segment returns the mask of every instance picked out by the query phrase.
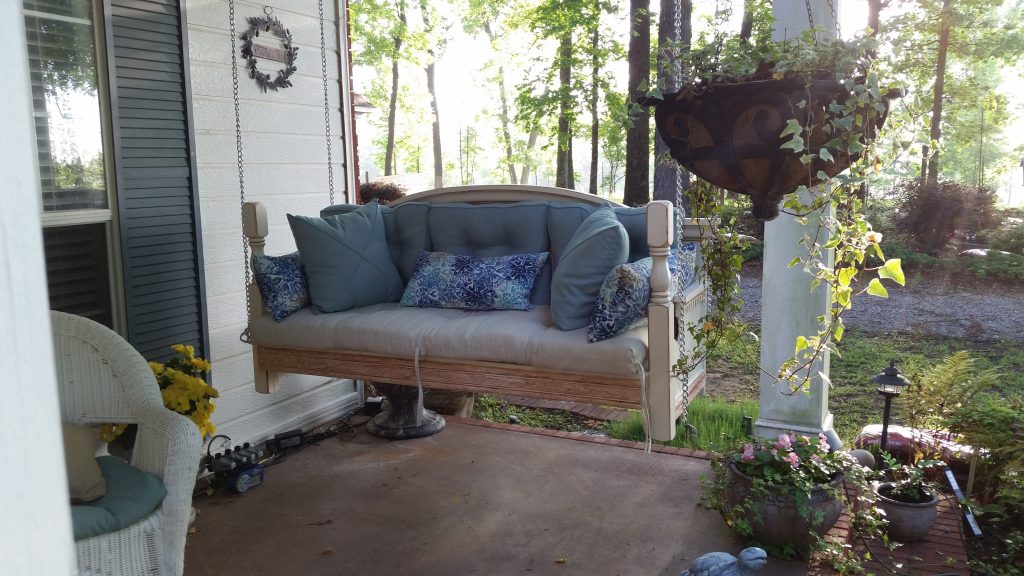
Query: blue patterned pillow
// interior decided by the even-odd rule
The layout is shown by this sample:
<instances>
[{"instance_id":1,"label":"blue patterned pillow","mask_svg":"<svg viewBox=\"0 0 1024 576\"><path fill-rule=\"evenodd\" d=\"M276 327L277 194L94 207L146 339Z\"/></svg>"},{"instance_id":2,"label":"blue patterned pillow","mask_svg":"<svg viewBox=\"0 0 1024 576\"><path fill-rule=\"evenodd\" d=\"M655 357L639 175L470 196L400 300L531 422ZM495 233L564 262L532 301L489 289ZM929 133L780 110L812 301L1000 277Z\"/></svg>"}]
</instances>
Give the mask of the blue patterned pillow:
<instances>
[{"instance_id":1,"label":"blue patterned pillow","mask_svg":"<svg viewBox=\"0 0 1024 576\"><path fill-rule=\"evenodd\" d=\"M310 299L305 271L298 251L284 256L252 255L252 267L256 282L266 308L274 319L279 322L310 303Z\"/></svg>"},{"instance_id":2,"label":"blue patterned pillow","mask_svg":"<svg viewBox=\"0 0 1024 576\"><path fill-rule=\"evenodd\" d=\"M416 268L411 277L401 300L401 306L448 308L475 310L531 310L530 296L537 278L548 257L548 252L492 257L477 257L438 252L422 252L418 258Z\"/></svg>"},{"instance_id":3,"label":"blue patterned pillow","mask_svg":"<svg viewBox=\"0 0 1024 576\"><path fill-rule=\"evenodd\" d=\"M691 241L683 244L672 252L669 262L670 269L673 275L674 285L673 287L677 295L681 293L683 289L689 286L695 278L696 256L699 249L699 243Z\"/></svg>"},{"instance_id":4,"label":"blue patterned pillow","mask_svg":"<svg viewBox=\"0 0 1024 576\"><path fill-rule=\"evenodd\" d=\"M607 339L646 324L650 295L650 276L653 265L653 259L649 257L633 262L620 265L615 268L606 276L598 295L588 332L588 341L592 343ZM672 279L672 292L677 295L693 281L697 246L695 242L689 242L672 251L669 258L669 266Z\"/></svg>"}]
</instances>

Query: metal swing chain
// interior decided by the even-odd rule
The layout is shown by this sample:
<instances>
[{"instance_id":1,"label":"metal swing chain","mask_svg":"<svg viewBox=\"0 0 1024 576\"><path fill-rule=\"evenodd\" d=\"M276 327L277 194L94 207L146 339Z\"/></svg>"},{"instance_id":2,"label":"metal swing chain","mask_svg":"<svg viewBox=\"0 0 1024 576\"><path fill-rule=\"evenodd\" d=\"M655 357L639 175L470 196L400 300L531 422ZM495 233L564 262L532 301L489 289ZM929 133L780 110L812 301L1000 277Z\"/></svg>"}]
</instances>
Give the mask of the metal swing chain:
<instances>
[{"instance_id":1,"label":"metal swing chain","mask_svg":"<svg viewBox=\"0 0 1024 576\"><path fill-rule=\"evenodd\" d=\"M240 113L239 85L236 42L236 31L235 0L228 0L229 10L231 49L233 101L234 107L238 174L239 178L240 203L239 208L243 225L242 230L243 264L245 283L245 295L247 319L247 325L239 337L242 342L247 344L251 343L250 332L248 323L252 318L252 306L249 289L251 283L250 258L250 248L248 239L244 231L244 214L245 194L244 167Z\"/></svg>"},{"instance_id":2,"label":"metal swing chain","mask_svg":"<svg viewBox=\"0 0 1024 576\"><path fill-rule=\"evenodd\" d=\"M840 20L837 11L836 5L834 0L827 0L828 5L834 22L836 35L836 39L841 39L842 35L841 34Z\"/></svg>"},{"instance_id":3,"label":"metal swing chain","mask_svg":"<svg viewBox=\"0 0 1024 576\"><path fill-rule=\"evenodd\" d=\"M326 40L324 22L324 0L318 0L319 19L321 48L322 78L323 82L324 102L324 115L327 150L329 195L330 205L335 205L335 196L333 164L330 113L328 78L327 71Z\"/></svg>"},{"instance_id":4,"label":"metal swing chain","mask_svg":"<svg viewBox=\"0 0 1024 576\"><path fill-rule=\"evenodd\" d=\"M841 39L841 33L840 22L834 0L827 0L828 7L829 7L834 25L836 35L836 39ZM812 11L811 0L805 0L805 4L807 12L809 25L811 29L815 28L815 24ZM817 42L817 38L815 35L815 42Z\"/></svg>"},{"instance_id":5,"label":"metal swing chain","mask_svg":"<svg viewBox=\"0 0 1024 576\"><path fill-rule=\"evenodd\" d=\"M675 242L681 247L684 216L682 208L683 204L683 176L681 167L676 164L675 177L676 188L674 219ZM679 333L676 343L682 353L685 341L683 333L685 326L680 303L676 300L681 298L682 294L677 294L672 299L671 304ZM676 44L677 50L681 52L682 17L681 10L682 0L674 0L673 5L674 10L673 19L673 39ZM681 377L682 391L683 395L681 419L684 424L688 424L689 386L689 379L688 374ZM672 60L676 69L674 74L675 86L665 87L671 91L677 90L683 85L681 53L677 53ZM676 276L681 276L682 272L681 267L677 264ZM677 285L682 284L677 277ZM718 10L716 1L716 15Z\"/></svg>"}]
</instances>

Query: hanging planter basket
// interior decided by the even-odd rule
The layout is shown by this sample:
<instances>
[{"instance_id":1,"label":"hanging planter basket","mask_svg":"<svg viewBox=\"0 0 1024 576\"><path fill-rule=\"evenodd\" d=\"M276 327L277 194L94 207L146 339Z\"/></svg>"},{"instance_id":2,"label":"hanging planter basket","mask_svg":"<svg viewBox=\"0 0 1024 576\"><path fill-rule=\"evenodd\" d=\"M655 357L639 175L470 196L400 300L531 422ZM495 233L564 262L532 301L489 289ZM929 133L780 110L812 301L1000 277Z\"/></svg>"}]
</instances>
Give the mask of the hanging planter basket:
<instances>
[{"instance_id":1,"label":"hanging planter basket","mask_svg":"<svg viewBox=\"0 0 1024 576\"><path fill-rule=\"evenodd\" d=\"M811 133L806 149L817 152L837 135L825 131L837 129L830 121L836 118L829 105L844 102L851 92L834 79L807 79L793 77L729 83L717 83L665 95L663 100L648 100L644 103L654 104L656 125L673 158L698 177L722 188L751 196L753 216L762 220L771 220L779 214L778 205L783 196L803 185L811 187L822 182L819 171L831 178L846 169L858 156L844 150L829 149L831 162L815 156L808 166L799 159L804 153L781 147L793 136L781 136L789 120L795 120ZM864 124L862 142L872 139L883 123L888 109L887 104L885 112L865 111L870 120Z\"/></svg>"}]
</instances>

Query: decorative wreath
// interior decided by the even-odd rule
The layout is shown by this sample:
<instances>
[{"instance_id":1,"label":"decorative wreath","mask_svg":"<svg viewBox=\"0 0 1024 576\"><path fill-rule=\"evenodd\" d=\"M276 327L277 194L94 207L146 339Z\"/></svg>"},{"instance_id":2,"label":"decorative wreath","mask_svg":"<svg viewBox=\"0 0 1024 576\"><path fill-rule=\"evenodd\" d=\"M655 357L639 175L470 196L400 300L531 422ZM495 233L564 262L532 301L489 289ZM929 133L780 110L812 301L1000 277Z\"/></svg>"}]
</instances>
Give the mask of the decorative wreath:
<instances>
[{"instance_id":1,"label":"decorative wreath","mask_svg":"<svg viewBox=\"0 0 1024 576\"><path fill-rule=\"evenodd\" d=\"M263 92L270 90L276 91L280 89L293 86L289 78L297 69L294 63L297 57L298 48L293 46L291 33L280 22L276 17L268 16L254 16L247 19L250 26L248 31L241 36L242 41L241 54L248 62L249 76L254 79ZM272 80L270 74L260 71L257 67L258 61L253 52L253 43L255 38L259 37L261 31L274 33L282 42L287 54L285 67L277 71L276 77Z\"/></svg>"}]
</instances>

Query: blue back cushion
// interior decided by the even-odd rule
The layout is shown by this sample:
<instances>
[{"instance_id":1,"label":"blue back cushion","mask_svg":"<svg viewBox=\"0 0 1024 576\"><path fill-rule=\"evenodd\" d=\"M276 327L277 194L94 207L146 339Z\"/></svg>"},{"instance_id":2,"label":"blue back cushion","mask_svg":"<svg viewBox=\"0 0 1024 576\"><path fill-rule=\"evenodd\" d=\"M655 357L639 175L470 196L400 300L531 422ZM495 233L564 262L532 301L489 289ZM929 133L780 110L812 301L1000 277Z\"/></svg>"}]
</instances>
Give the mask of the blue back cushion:
<instances>
[{"instance_id":1,"label":"blue back cushion","mask_svg":"<svg viewBox=\"0 0 1024 576\"><path fill-rule=\"evenodd\" d=\"M383 218L389 253L400 274L403 284L407 284L415 270L418 256L423 252L433 251L430 240L427 215L430 210L430 204L423 202L408 202L395 207L381 206L381 214ZM338 214L346 214L357 210L359 205L331 205L321 211L321 216L325 217Z\"/></svg>"},{"instance_id":2,"label":"blue back cushion","mask_svg":"<svg viewBox=\"0 0 1024 576\"><path fill-rule=\"evenodd\" d=\"M463 255L482 256L501 256L515 254L535 254L549 251L547 224L548 203L544 202L522 202L517 203L480 205L462 204L436 204L431 207L428 218L431 241L434 251ZM531 300L532 304L547 304L550 300L551 265L546 262L536 282Z\"/></svg>"},{"instance_id":3,"label":"blue back cushion","mask_svg":"<svg viewBox=\"0 0 1024 576\"><path fill-rule=\"evenodd\" d=\"M570 239L582 222L599 207L580 204L558 203L551 203L548 212L548 231L550 239L552 264L556 269ZM650 256L646 235L646 208L614 207L613 212L625 229L629 242L628 263Z\"/></svg>"},{"instance_id":4,"label":"blue back cushion","mask_svg":"<svg viewBox=\"0 0 1024 576\"><path fill-rule=\"evenodd\" d=\"M548 251L550 256L536 282L530 302L535 305L550 305L552 271L579 225L599 207L575 203L553 202L529 202L483 205L459 204L432 204L424 202L407 202L392 207L383 205L380 209L384 222L389 252L404 284L408 284L421 253L434 251L477 256L491 256L533 253ZM646 240L646 208L614 207L613 212L625 229L629 242L628 261L632 262L650 256ZM358 209L359 205L334 205L321 210L322 217L349 213Z\"/></svg>"}]
</instances>

